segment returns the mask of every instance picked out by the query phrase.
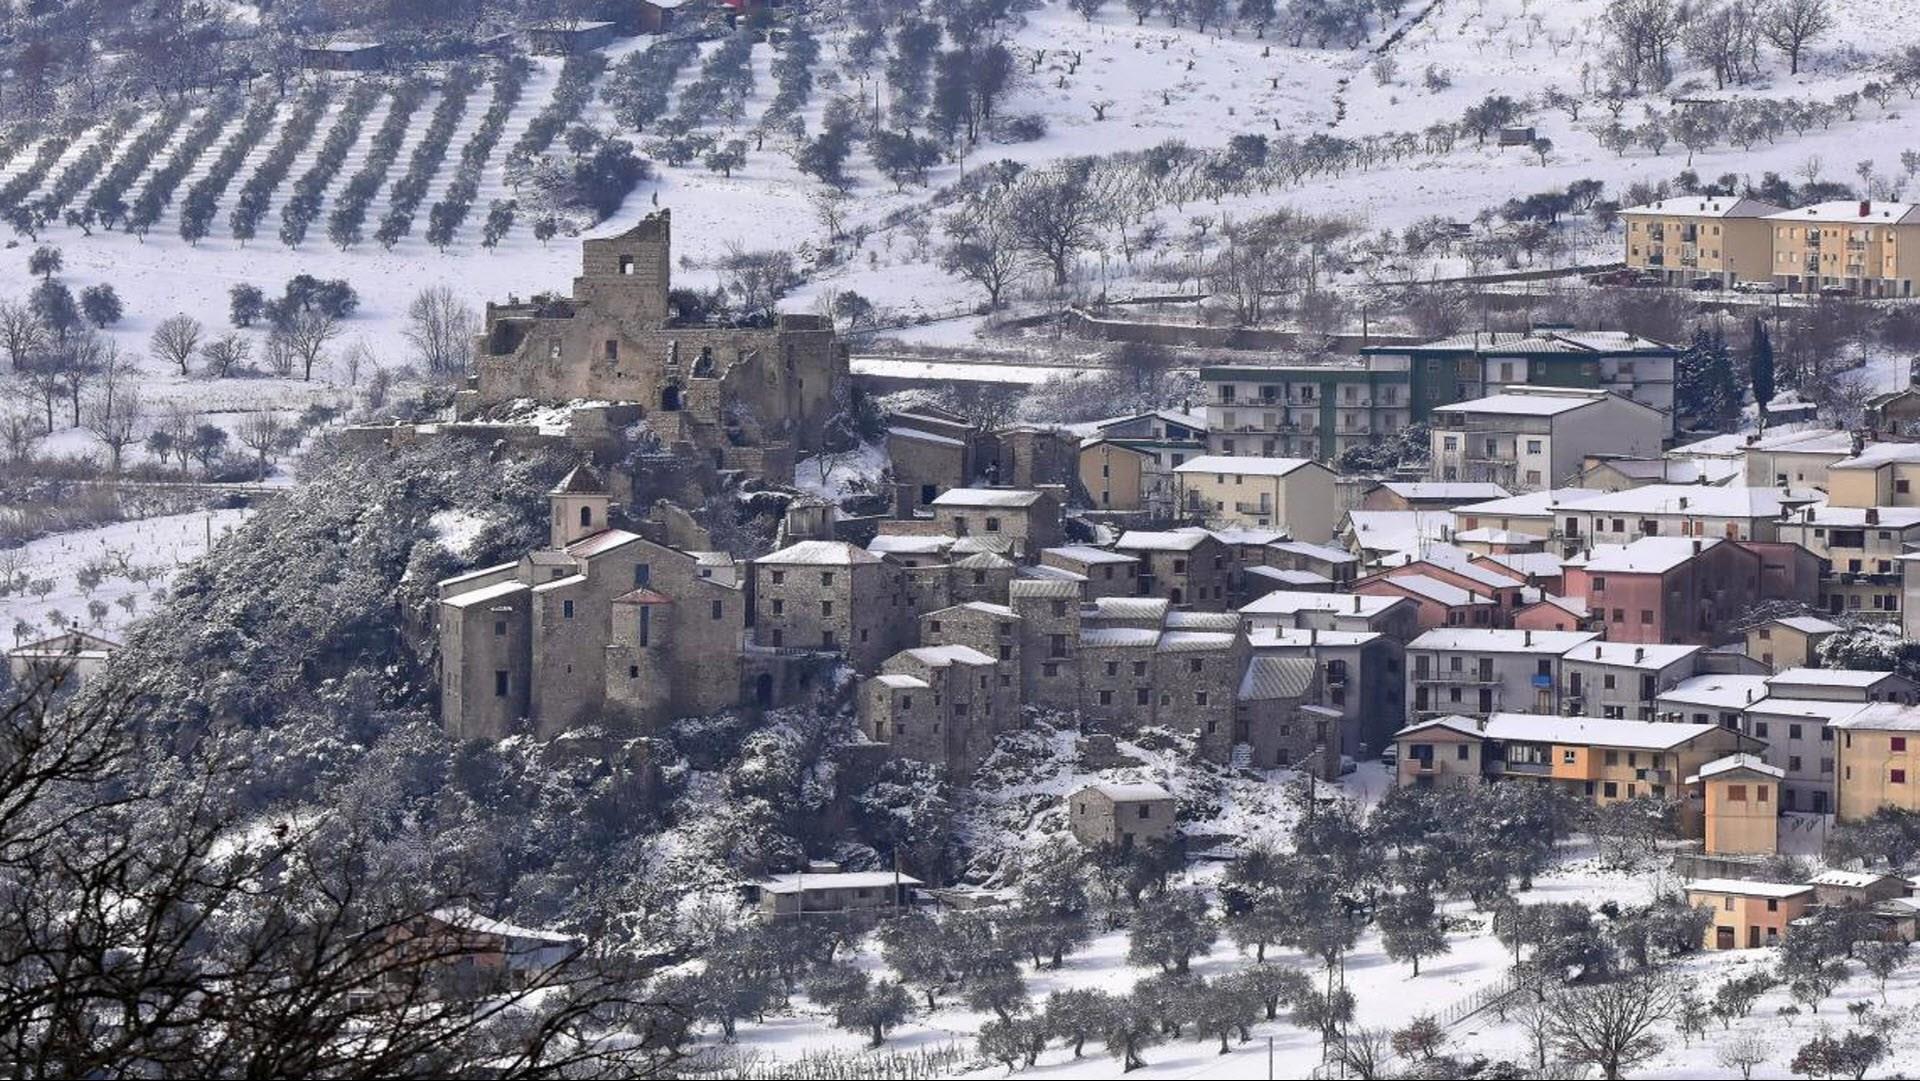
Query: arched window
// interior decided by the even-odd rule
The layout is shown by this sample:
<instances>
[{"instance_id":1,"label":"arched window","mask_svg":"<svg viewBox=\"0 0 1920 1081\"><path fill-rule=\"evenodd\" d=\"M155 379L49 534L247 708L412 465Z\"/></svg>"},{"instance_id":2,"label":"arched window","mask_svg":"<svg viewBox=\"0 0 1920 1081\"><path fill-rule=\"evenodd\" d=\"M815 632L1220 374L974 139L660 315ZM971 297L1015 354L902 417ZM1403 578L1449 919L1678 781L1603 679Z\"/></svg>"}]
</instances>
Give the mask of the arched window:
<instances>
[{"instance_id":1,"label":"arched window","mask_svg":"<svg viewBox=\"0 0 1920 1081\"><path fill-rule=\"evenodd\" d=\"M592 509L590 505L582 505L579 510L580 525L584 527L592 525Z\"/></svg>"}]
</instances>

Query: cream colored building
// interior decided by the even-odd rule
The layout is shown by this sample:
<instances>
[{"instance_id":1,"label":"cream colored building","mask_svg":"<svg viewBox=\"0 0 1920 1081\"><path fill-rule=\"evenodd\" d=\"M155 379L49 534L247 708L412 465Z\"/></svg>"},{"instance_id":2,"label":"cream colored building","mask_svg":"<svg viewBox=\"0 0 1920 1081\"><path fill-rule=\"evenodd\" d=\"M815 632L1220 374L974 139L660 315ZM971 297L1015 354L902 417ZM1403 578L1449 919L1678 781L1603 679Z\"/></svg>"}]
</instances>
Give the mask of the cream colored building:
<instances>
[{"instance_id":1,"label":"cream colored building","mask_svg":"<svg viewBox=\"0 0 1920 1081\"><path fill-rule=\"evenodd\" d=\"M1685 887L1688 904L1711 912L1713 922L1706 928L1703 946L1708 949L1723 950L1777 946L1791 922L1806 914L1815 894L1814 886L1740 879L1704 879L1690 882Z\"/></svg>"},{"instance_id":2,"label":"cream colored building","mask_svg":"<svg viewBox=\"0 0 1920 1081\"><path fill-rule=\"evenodd\" d=\"M1753 754L1737 753L1705 763L1686 780L1703 801L1705 817L1704 851L1709 854L1772 855L1778 851L1779 786L1785 772Z\"/></svg>"},{"instance_id":3,"label":"cream colored building","mask_svg":"<svg viewBox=\"0 0 1920 1081\"><path fill-rule=\"evenodd\" d=\"M1713 278L1724 286L1739 281L1767 281L1773 273L1770 216L1781 213L1783 208L1754 199L1725 196L1688 196L1658 201L1620 211L1626 227L1626 265L1631 269L1658 274L1669 283L1686 285L1701 277Z\"/></svg>"},{"instance_id":4,"label":"cream colored building","mask_svg":"<svg viewBox=\"0 0 1920 1081\"><path fill-rule=\"evenodd\" d=\"M1830 723L1838 735L1838 760L1836 814L1843 821L1866 818L1883 806L1913 811L1920 810L1920 707L1890 702L1872 703L1850 715Z\"/></svg>"},{"instance_id":5,"label":"cream colored building","mask_svg":"<svg viewBox=\"0 0 1920 1081\"><path fill-rule=\"evenodd\" d=\"M1920 467L1920 443L1875 443L1830 466L1826 474L1830 505L1850 507L1920 507Z\"/></svg>"},{"instance_id":6,"label":"cream colored building","mask_svg":"<svg viewBox=\"0 0 1920 1081\"><path fill-rule=\"evenodd\" d=\"M1335 497L1335 473L1319 463L1306 458L1270 458L1208 455L1189 460L1174 470L1183 491L1182 507L1211 524L1284 529L1295 540L1322 544L1333 537L1340 518Z\"/></svg>"},{"instance_id":7,"label":"cream colored building","mask_svg":"<svg viewBox=\"0 0 1920 1081\"><path fill-rule=\"evenodd\" d=\"M1432 478L1441 481L1488 481L1514 491L1534 491L1560 486L1580 477L1587 456L1601 452L1646 456L1658 454L1672 422L1668 414L1635 400L1602 389L1515 386L1493 396L1438 407L1432 412Z\"/></svg>"},{"instance_id":8,"label":"cream colored building","mask_svg":"<svg viewBox=\"0 0 1920 1081\"><path fill-rule=\"evenodd\" d=\"M1771 214L1765 219L1772 227L1772 279L1789 292L1811 292L1834 287L1859 295L1886 297L1914 296L1914 281L1920 277L1920 209L1912 204L1850 199L1826 202Z\"/></svg>"}]
</instances>

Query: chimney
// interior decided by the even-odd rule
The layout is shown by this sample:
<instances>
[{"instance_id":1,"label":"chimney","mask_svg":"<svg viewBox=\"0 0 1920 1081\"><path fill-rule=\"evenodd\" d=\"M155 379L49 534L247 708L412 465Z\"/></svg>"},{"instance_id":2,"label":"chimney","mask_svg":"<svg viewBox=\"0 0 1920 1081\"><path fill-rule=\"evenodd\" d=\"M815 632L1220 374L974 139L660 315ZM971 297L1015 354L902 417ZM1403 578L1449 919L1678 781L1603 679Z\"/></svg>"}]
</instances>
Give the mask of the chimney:
<instances>
[{"instance_id":1,"label":"chimney","mask_svg":"<svg viewBox=\"0 0 1920 1081\"><path fill-rule=\"evenodd\" d=\"M1528 647L1532 646L1532 632L1530 628L1523 631L1523 644Z\"/></svg>"},{"instance_id":2,"label":"chimney","mask_svg":"<svg viewBox=\"0 0 1920 1081\"><path fill-rule=\"evenodd\" d=\"M1692 553L1697 557L1702 551L1702 540L1696 537L1692 542Z\"/></svg>"},{"instance_id":3,"label":"chimney","mask_svg":"<svg viewBox=\"0 0 1920 1081\"><path fill-rule=\"evenodd\" d=\"M1859 208L1858 213L1860 217L1866 217L1870 216L1871 206L1870 200L1862 199L1859 203Z\"/></svg>"},{"instance_id":4,"label":"chimney","mask_svg":"<svg viewBox=\"0 0 1920 1081\"><path fill-rule=\"evenodd\" d=\"M1865 509L1865 520L1867 525L1875 525L1879 524L1879 509L1875 507Z\"/></svg>"},{"instance_id":5,"label":"chimney","mask_svg":"<svg viewBox=\"0 0 1920 1081\"><path fill-rule=\"evenodd\" d=\"M1356 593L1353 598L1353 611L1358 614L1361 610L1361 596Z\"/></svg>"},{"instance_id":6,"label":"chimney","mask_svg":"<svg viewBox=\"0 0 1920 1081\"><path fill-rule=\"evenodd\" d=\"M1680 496L1678 500L1678 506L1680 510L1686 510L1689 504L1688 501L1689 497L1685 496Z\"/></svg>"},{"instance_id":7,"label":"chimney","mask_svg":"<svg viewBox=\"0 0 1920 1081\"><path fill-rule=\"evenodd\" d=\"M1644 647L1636 646L1634 653L1634 661L1638 663L1643 661L1645 654Z\"/></svg>"}]
</instances>

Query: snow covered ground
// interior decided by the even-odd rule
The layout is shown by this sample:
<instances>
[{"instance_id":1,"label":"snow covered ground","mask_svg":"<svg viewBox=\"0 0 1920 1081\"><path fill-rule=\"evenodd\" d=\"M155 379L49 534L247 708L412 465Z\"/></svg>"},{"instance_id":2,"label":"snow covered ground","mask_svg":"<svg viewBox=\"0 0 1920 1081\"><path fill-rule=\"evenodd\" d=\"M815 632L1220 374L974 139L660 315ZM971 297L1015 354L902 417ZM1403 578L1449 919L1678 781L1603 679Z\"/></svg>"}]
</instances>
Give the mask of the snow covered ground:
<instances>
[{"instance_id":1,"label":"snow covered ground","mask_svg":"<svg viewBox=\"0 0 1920 1081\"><path fill-rule=\"evenodd\" d=\"M156 517L61 534L30 542L23 548L0 553L0 567L16 576L24 574L30 583L48 583L51 589L43 594L32 585L0 595L0 620L7 629L9 645L54 634L71 622L114 638L122 627L145 615L178 568L196 559L249 514L245 510L210 510ZM101 575L96 585L88 586L94 571ZM22 635L21 624L31 629Z\"/></svg>"}]
</instances>

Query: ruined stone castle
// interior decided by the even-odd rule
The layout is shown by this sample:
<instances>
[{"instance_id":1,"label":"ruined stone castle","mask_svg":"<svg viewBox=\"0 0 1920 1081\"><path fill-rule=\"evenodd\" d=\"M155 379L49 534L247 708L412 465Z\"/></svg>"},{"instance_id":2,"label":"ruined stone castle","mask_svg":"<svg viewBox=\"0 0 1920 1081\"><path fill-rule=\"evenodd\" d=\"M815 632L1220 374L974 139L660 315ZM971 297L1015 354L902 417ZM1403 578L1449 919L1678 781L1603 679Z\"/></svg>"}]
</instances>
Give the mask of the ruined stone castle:
<instances>
[{"instance_id":1,"label":"ruined stone castle","mask_svg":"<svg viewBox=\"0 0 1920 1081\"><path fill-rule=\"evenodd\" d=\"M686 322L676 316L669 300L671 232L669 212L661 209L621 235L584 241L582 270L569 297L545 296L486 305L484 330L475 341L471 377L455 406L463 420L516 400L551 401L586 400L638 404L649 427L669 452L702 455L718 469L737 469L772 478L790 478L794 456L815 449L847 380L847 353L825 317L779 314L772 326L729 326Z\"/></svg>"}]
</instances>

